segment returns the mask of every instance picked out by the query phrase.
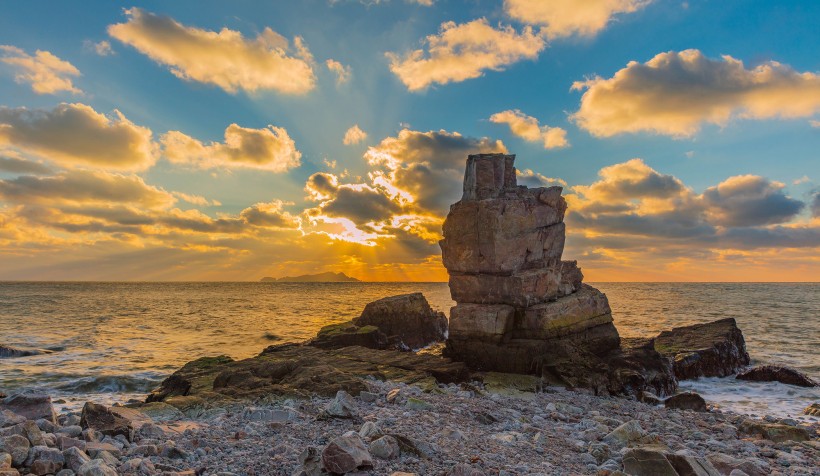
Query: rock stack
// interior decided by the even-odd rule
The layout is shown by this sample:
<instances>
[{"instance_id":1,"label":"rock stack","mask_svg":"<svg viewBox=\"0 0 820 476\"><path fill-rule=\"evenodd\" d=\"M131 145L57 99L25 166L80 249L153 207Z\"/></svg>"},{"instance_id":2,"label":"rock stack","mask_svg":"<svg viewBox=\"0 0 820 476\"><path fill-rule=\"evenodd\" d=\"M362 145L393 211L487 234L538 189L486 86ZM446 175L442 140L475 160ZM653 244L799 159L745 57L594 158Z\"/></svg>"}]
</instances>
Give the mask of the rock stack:
<instances>
[{"instance_id":1,"label":"rock stack","mask_svg":"<svg viewBox=\"0 0 820 476\"><path fill-rule=\"evenodd\" d=\"M566 230L563 220L567 206L561 187L531 188L516 185L515 155L495 154L469 155L467 162L462 199L451 207L443 227L444 239L440 241L444 266L448 269L451 295L458 304L451 309L446 355L466 363L475 369L552 376L574 386L592 387L602 391L612 387L604 359L611 360L620 350L620 341L606 296L595 288L582 283L583 276L575 261L562 261Z\"/></svg>"}]
</instances>

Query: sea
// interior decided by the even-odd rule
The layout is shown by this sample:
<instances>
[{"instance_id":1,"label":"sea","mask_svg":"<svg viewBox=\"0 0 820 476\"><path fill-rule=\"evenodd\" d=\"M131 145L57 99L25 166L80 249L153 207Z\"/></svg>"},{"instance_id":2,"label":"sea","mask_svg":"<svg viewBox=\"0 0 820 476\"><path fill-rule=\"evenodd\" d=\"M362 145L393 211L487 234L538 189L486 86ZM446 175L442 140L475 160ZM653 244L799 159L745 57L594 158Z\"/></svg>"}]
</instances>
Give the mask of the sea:
<instances>
[{"instance_id":1,"label":"sea","mask_svg":"<svg viewBox=\"0 0 820 476\"><path fill-rule=\"evenodd\" d=\"M242 282L1 282L0 287L0 345L49 351L39 355L0 359L0 393L34 390L50 393L64 409L76 409L89 399L110 403L144 398L160 381L187 362L203 356L227 355L237 359L252 357L268 345L310 339L324 325L346 321L359 315L366 303L387 296L421 291L433 307L448 313L452 303L447 283L264 283ZM753 364L771 363L791 366L820 381L820 283L600 283L590 283L608 295L617 329L623 337L653 336L668 328L734 317L743 332ZM818 421L801 413L807 405L820 401L820 388L802 388L776 383L743 382L729 377L681 382L682 390L693 390L718 407L748 415Z\"/></svg>"}]
</instances>

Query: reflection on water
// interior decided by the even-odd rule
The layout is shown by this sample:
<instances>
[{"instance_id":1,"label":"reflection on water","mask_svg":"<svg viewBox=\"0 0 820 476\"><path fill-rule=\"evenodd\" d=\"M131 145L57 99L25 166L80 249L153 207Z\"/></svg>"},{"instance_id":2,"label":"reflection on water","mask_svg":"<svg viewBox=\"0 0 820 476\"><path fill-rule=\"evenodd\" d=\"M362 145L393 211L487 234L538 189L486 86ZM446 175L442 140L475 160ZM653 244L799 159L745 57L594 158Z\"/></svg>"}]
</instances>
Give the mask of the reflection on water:
<instances>
[{"instance_id":1,"label":"reflection on water","mask_svg":"<svg viewBox=\"0 0 820 476\"><path fill-rule=\"evenodd\" d=\"M271 343L299 341L313 336L321 326L357 317L366 303L381 297L418 291L423 292L433 307L447 312L452 303L445 283L0 283L0 345L63 349L54 353L0 361L0 390L9 391L20 388L43 387L55 395L118 392L129 394L145 393L169 373L190 360L207 355L226 354L238 359L252 356ZM624 337L654 335L667 328L735 316L743 332L754 361L777 362L794 366L816 378L820 377L820 325L820 284L595 283L609 297L618 329Z\"/></svg>"}]
</instances>

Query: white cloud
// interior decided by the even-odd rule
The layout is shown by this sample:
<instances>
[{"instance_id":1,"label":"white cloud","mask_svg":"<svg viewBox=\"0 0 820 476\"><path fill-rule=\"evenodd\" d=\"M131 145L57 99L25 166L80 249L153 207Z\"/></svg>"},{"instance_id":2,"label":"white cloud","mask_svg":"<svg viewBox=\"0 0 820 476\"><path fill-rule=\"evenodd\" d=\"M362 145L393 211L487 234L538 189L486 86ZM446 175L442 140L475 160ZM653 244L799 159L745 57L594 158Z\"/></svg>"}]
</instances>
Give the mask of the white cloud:
<instances>
[{"instance_id":1,"label":"white cloud","mask_svg":"<svg viewBox=\"0 0 820 476\"><path fill-rule=\"evenodd\" d=\"M182 25L170 17L156 15L136 7L125 11L129 18L127 22L108 26L108 33L118 40L135 48L155 61L168 66L173 74L182 79L217 85L228 92L235 93L240 89L251 92L259 90L272 90L288 94L303 94L313 89L315 85L312 56L300 37L296 37L292 48L286 38L267 27L254 39L245 39L240 32L224 28L218 32Z\"/></svg>"},{"instance_id":2,"label":"white cloud","mask_svg":"<svg viewBox=\"0 0 820 476\"><path fill-rule=\"evenodd\" d=\"M533 32L532 27L525 27L519 35L511 26L494 28L483 18L462 24L451 22L442 23L438 34L428 36L425 41L428 50L418 49L401 56L395 53L387 53L390 63L390 69L405 85L411 91L422 90L433 84L444 84L463 81L481 76L485 70L499 71L512 64L525 59L535 59L546 46L544 38Z\"/></svg>"},{"instance_id":3,"label":"white cloud","mask_svg":"<svg viewBox=\"0 0 820 476\"><path fill-rule=\"evenodd\" d=\"M188 164L203 168L228 167L239 167L259 169L274 172L284 172L300 165L301 152L296 149L295 143L284 128L272 126L260 129L245 128L232 123L225 129L225 141L221 143L216 142L205 144L178 131L170 131L162 136L161 140L165 158L174 163Z\"/></svg>"},{"instance_id":4,"label":"white cloud","mask_svg":"<svg viewBox=\"0 0 820 476\"><path fill-rule=\"evenodd\" d=\"M820 75L808 72L800 73L788 66L770 61L748 70L742 62L729 56L724 56L719 60L705 57L700 51L692 49L679 52L660 53L646 63L631 62L609 79L599 77L574 83L573 89L584 90L580 108L572 117L578 125L596 136L607 137L623 133L649 132L676 137L688 137L694 135L705 122L723 126L734 118L751 119L796 118L808 117L820 111Z\"/></svg>"},{"instance_id":5,"label":"white cloud","mask_svg":"<svg viewBox=\"0 0 820 476\"><path fill-rule=\"evenodd\" d=\"M156 157L151 130L131 123L119 110L114 110L111 116L100 114L87 105L62 103L52 110L33 110L0 106L0 145L16 149L28 155L33 155L64 166L90 165L103 168L123 170L142 170L153 164Z\"/></svg>"},{"instance_id":6,"label":"white cloud","mask_svg":"<svg viewBox=\"0 0 820 476\"><path fill-rule=\"evenodd\" d=\"M10 45L0 45L0 61L12 66L16 72L15 79L20 84L30 84L33 91L38 94L54 94L63 91L79 94L83 92L74 86L71 78L80 76L80 71L69 62L61 59L48 51L38 50L31 56L21 49Z\"/></svg>"},{"instance_id":7,"label":"white cloud","mask_svg":"<svg viewBox=\"0 0 820 476\"><path fill-rule=\"evenodd\" d=\"M564 148L570 145L566 137L566 130L560 127L540 126L539 121L535 118L527 115L518 110L509 110L493 114L490 118L491 122L508 125L513 134L530 142L540 142L545 149Z\"/></svg>"},{"instance_id":8,"label":"white cloud","mask_svg":"<svg viewBox=\"0 0 820 476\"><path fill-rule=\"evenodd\" d=\"M602 31L616 14L627 13L632 13L646 6L652 0L504 0L505 12L512 18L524 23L542 25L547 36L551 39L575 35L587 37L591 37Z\"/></svg>"},{"instance_id":9,"label":"white cloud","mask_svg":"<svg viewBox=\"0 0 820 476\"><path fill-rule=\"evenodd\" d=\"M367 139L367 133L362 130L358 125L359 124L355 124L347 130L344 136L343 141L343 145L351 145L360 143Z\"/></svg>"},{"instance_id":10,"label":"white cloud","mask_svg":"<svg viewBox=\"0 0 820 476\"><path fill-rule=\"evenodd\" d=\"M114 50L113 50L109 41L105 40L98 42L94 42L91 40L85 40L83 43L84 48L89 51L94 53L100 56L110 56L115 54Z\"/></svg>"},{"instance_id":11,"label":"white cloud","mask_svg":"<svg viewBox=\"0 0 820 476\"><path fill-rule=\"evenodd\" d=\"M337 85L343 84L349 81L352 74L350 66L346 66L341 63L337 61L332 59L328 59L325 63L328 69L336 75L336 81Z\"/></svg>"}]
</instances>

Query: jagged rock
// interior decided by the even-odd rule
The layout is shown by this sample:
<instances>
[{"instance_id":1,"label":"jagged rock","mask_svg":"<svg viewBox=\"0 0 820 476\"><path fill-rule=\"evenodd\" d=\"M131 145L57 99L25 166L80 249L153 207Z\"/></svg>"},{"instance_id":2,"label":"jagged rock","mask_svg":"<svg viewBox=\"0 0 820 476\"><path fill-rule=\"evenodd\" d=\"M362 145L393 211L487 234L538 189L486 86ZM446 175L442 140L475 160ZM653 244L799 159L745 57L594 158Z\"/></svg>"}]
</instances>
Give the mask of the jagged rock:
<instances>
[{"instance_id":1,"label":"jagged rock","mask_svg":"<svg viewBox=\"0 0 820 476\"><path fill-rule=\"evenodd\" d=\"M356 470L366 470L373 469L373 464L372 459L364 442L360 436L354 432L349 432L342 436L334 439L324 448L321 458L323 467L326 471L333 473L342 474Z\"/></svg>"},{"instance_id":2,"label":"jagged rock","mask_svg":"<svg viewBox=\"0 0 820 476\"><path fill-rule=\"evenodd\" d=\"M0 411L0 428L4 428L16 425L22 423L26 421L26 417L17 414L9 410L4 409Z\"/></svg>"},{"instance_id":3,"label":"jagged rock","mask_svg":"<svg viewBox=\"0 0 820 476\"><path fill-rule=\"evenodd\" d=\"M357 406L355 401L352 396L343 390L339 390L334 399L325 407L324 412L327 416L335 418L353 418L357 413Z\"/></svg>"},{"instance_id":4,"label":"jagged rock","mask_svg":"<svg viewBox=\"0 0 820 476\"><path fill-rule=\"evenodd\" d=\"M820 403L812 403L812 404L805 408L803 413L807 415L814 416L820 416Z\"/></svg>"},{"instance_id":5,"label":"jagged rock","mask_svg":"<svg viewBox=\"0 0 820 476\"><path fill-rule=\"evenodd\" d=\"M84 428L90 428L106 435L113 437L117 435L122 435L130 441L132 440L134 432L134 428L131 420L111 408L91 402L86 402L82 410L80 425Z\"/></svg>"},{"instance_id":6,"label":"jagged rock","mask_svg":"<svg viewBox=\"0 0 820 476\"><path fill-rule=\"evenodd\" d=\"M655 338L655 350L673 361L674 373L678 380L695 379L699 377L724 377L732 374L749 364L750 359L745 347L745 340L733 317L708 323L675 328L663 332Z\"/></svg>"},{"instance_id":7,"label":"jagged rock","mask_svg":"<svg viewBox=\"0 0 820 476\"><path fill-rule=\"evenodd\" d=\"M804 387L817 387L819 384L807 376L796 370L788 367L772 365L765 365L752 368L739 373L736 377L737 379L751 381L775 381L786 384Z\"/></svg>"},{"instance_id":8,"label":"jagged rock","mask_svg":"<svg viewBox=\"0 0 820 476\"><path fill-rule=\"evenodd\" d=\"M10 454L12 458L12 466L16 467L20 467L26 460L31 446L29 440L20 435L15 434L4 437L0 437L0 452L4 452Z\"/></svg>"},{"instance_id":9,"label":"jagged rock","mask_svg":"<svg viewBox=\"0 0 820 476\"><path fill-rule=\"evenodd\" d=\"M679 476L678 473L663 453L645 448L631 448L623 455L623 461L624 471L630 475L639 476Z\"/></svg>"},{"instance_id":10,"label":"jagged rock","mask_svg":"<svg viewBox=\"0 0 820 476\"><path fill-rule=\"evenodd\" d=\"M664 400L664 404L667 408L671 408L684 410L688 410L700 412L707 412L708 410L705 400L698 394L694 392L684 392L672 396Z\"/></svg>"},{"instance_id":11,"label":"jagged rock","mask_svg":"<svg viewBox=\"0 0 820 476\"><path fill-rule=\"evenodd\" d=\"M375 326L388 337L396 338L407 347L413 349L420 348L445 339L448 323L445 315L432 309L422 293L414 293L384 298L368 303L360 316L352 321L359 327Z\"/></svg>"},{"instance_id":12,"label":"jagged rock","mask_svg":"<svg viewBox=\"0 0 820 476\"><path fill-rule=\"evenodd\" d=\"M708 456L708 461L722 474L727 475L736 470L742 471L750 476L768 476L771 472L768 464L761 460L744 460L723 454L713 454Z\"/></svg>"},{"instance_id":13,"label":"jagged rock","mask_svg":"<svg viewBox=\"0 0 820 476\"><path fill-rule=\"evenodd\" d=\"M324 349L335 349L352 346L358 346L376 349L386 349L389 345L389 341L387 335L376 326L370 325L358 326L352 320L344 323L328 325L321 328L316 337L309 341L309 345Z\"/></svg>"},{"instance_id":14,"label":"jagged rock","mask_svg":"<svg viewBox=\"0 0 820 476\"><path fill-rule=\"evenodd\" d=\"M83 465L92 459L83 451L76 447L71 447L63 450L63 455L65 462L64 466L69 469L73 470L76 474L79 470Z\"/></svg>"},{"instance_id":15,"label":"jagged rock","mask_svg":"<svg viewBox=\"0 0 820 476\"><path fill-rule=\"evenodd\" d=\"M25 465L29 467L30 473L37 476L42 476L56 473L63 467L65 460L61 451L55 448L49 448L45 446L33 446L29 452Z\"/></svg>"},{"instance_id":16,"label":"jagged rock","mask_svg":"<svg viewBox=\"0 0 820 476\"><path fill-rule=\"evenodd\" d=\"M393 459L399 457L401 450L398 442L393 436L386 435L372 441L369 446L369 450L372 455L378 458L386 460Z\"/></svg>"},{"instance_id":17,"label":"jagged rock","mask_svg":"<svg viewBox=\"0 0 820 476\"><path fill-rule=\"evenodd\" d=\"M98 459L94 459L82 465L77 472L77 476L117 476L117 471L102 460Z\"/></svg>"},{"instance_id":18,"label":"jagged rock","mask_svg":"<svg viewBox=\"0 0 820 476\"><path fill-rule=\"evenodd\" d=\"M679 476L721 476L721 474L707 459L698 457L666 453L665 457L675 469Z\"/></svg>"},{"instance_id":19,"label":"jagged rock","mask_svg":"<svg viewBox=\"0 0 820 476\"><path fill-rule=\"evenodd\" d=\"M57 423L57 416L50 396L44 394L30 393L21 393L12 395L0 400L0 410L7 410L31 420L45 419L55 424Z\"/></svg>"}]
</instances>

